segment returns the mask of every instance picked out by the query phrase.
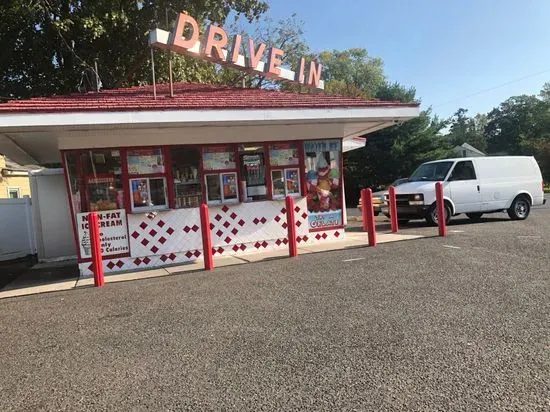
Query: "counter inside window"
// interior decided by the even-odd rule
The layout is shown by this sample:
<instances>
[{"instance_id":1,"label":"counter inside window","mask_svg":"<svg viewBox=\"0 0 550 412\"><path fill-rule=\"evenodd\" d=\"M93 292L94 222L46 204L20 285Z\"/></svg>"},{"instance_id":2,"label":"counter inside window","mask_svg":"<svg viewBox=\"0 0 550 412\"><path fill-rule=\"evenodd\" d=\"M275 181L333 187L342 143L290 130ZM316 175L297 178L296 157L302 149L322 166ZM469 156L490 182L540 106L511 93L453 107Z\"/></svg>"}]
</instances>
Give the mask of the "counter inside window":
<instances>
[{"instance_id":1,"label":"counter inside window","mask_svg":"<svg viewBox=\"0 0 550 412\"><path fill-rule=\"evenodd\" d=\"M166 185L166 179L163 153L160 148L132 149L127 151L127 160L128 166L130 194L130 202L132 212L138 212L150 210L159 210L168 208L168 201Z\"/></svg>"}]
</instances>

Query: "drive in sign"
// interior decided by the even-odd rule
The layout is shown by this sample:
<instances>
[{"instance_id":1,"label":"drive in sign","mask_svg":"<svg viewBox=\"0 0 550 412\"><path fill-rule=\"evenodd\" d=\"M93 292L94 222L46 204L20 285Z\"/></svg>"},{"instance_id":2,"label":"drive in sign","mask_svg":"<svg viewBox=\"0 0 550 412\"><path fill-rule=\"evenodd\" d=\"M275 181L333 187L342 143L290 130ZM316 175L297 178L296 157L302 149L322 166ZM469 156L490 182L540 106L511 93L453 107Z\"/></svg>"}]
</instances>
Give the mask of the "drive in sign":
<instances>
[{"instance_id":1,"label":"drive in sign","mask_svg":"<svg viewBox=\"0 0 550 412\"><path fill-rule=\"evenodd\" d=\"M99 224L102 255L106 256L124 254L129 253L129 244L126 219L126 213L124 209L118 210L103 211L97 212ZM77 215L77 222L80 252L80 258L91 258L91 242L89 228L89 213L81 213Z\"/></svg>"}]
</instances>

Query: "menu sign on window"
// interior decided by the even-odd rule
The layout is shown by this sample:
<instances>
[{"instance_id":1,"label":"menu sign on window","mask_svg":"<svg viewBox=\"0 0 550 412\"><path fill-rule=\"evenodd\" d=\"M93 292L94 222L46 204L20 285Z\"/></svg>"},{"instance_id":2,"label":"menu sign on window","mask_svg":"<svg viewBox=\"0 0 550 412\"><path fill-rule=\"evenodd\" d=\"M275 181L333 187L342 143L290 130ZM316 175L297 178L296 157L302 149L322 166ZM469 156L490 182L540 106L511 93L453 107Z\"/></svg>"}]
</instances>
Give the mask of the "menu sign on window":
<instances>
[{"instance_id":1,"label":"menu sign on window","mask_svg":"<svg viewBox=\"0 0 550 412\"><path fill-rule=\"evenodd\" d=\"M222 148L205 148L203 154L203 168L206 170L213 170L234 169L236 168L235 155L234 151L229 148L224 147Z\"/></svg>"},{"instance_id":2,"label":"menu sign on window","mask_svg":"<svg viewBox=\"0 0 550 412\"><path fill-rule=\"evenodd\" d=\"M164 173L164 165L162 153L160 149L141 149L137 150L128 151L128 173L131 175L140 175L147 174Z\"/></svg>"},{"instance_id":3,"label":"menu sign on window","mask_svg":"<svg viewBox=\"0 0 550 412\"><path fill-rule=\"evenodd\" d=\"M296 165L299 163L298 150L296 146L292 144L278 144L270 146L270 165L275 166Z\"/></svg>"},{"instance_id":4,"label":"menu sign on window","mask_svg":"<svg viewBox=\"0 0 550 412\"><path fill-rule=\"evenodd\" d=\"M126 213L124 209L97 212L99 224L101 250L103 256L125 254L129 253L129 246L128 233L126 219ZM78 238L81 258L91 258L91 243L89 227L89 213L79 213L77 216Z\"/></svg>"}]
</instances>

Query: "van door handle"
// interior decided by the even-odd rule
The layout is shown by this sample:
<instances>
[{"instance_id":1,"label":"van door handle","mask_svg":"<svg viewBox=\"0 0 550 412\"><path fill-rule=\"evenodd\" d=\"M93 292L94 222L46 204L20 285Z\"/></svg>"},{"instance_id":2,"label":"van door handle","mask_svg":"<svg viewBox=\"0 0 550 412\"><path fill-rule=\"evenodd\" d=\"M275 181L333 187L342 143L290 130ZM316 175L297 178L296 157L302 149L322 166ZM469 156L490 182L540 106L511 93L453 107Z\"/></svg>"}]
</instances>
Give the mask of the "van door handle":
<instances>
[{"instance_id":1,"label":"van door handle","mask_svg":"<svg viewBox=\"0 0 550 412\"><path fill-rule=\"evenodd\" d=\"M480 192L480 187L481 186L477 185L477 191Z\"/></svg>"}]
</instances>

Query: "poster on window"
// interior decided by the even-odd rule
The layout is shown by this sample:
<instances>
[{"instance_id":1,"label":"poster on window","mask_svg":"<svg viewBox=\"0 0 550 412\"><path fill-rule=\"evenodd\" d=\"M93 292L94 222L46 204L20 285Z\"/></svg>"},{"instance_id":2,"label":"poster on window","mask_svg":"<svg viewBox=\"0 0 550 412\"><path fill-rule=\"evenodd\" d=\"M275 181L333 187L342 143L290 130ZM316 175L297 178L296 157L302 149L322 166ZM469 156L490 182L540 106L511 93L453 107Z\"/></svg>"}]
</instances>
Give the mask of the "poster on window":
<instances>
[{"instance_id":1,"label":"poster on window","mask_svg":"<svg viewBox=\"0 0 550 412\"><path fill-rule=\"evenodd\" d=\"M275 166L298 165L299 163L298 152L298 148L293 144L276 144L270 146L270 162L271 166Z\"/></svg>"},{"instance_id":2,"label":"poster on window","mask_svg":"<svg viewBox=\"0 0 550 412\"><path fill-rule=\"evenodd\" d=\"M235 155L234 151L230 148L224 148L205 148L203 154L203 168L206 170L215 170L234 169L236 168Z\"/></svg>"},{"instance_id":3,"label":"poster on window","mask_svg":"<svg viewBox=\"0 0 550 412\"><path fill-rule=\"evenodd\" d=\"M102 254L104 256L116 255L129 253L129 245L126 218L126 213L124 209L97 212L100 230L99 234ZM89 227L89 213L79 213L77 216L78 238L81 258L91 258L91 241Z\"/></svg>"},{"instance_id":4,"label":"poster on window","mask_svg":"<svg viewBox=\"0 0 550 412\"><path fill-rule=\"evenodd\" d=\"M332 227L337 227L342 225L342 198L343 194L340 185L341 181L340 177L341 163L341 141L337 139L304 142L306 174L307 200L307 204L309 215L309 226L310 230L317 230L328 229Z\"/></svg>"},{"instance_id":5,"label":"poster on window","mask_svg":"<svg viewBox=\"0 0 550 412\"><path fill-rule=\"evenodd\" d=\"M162 153L160 149L140 149L138 150L132 150L128 151L127 160L128 158L128 173L131 175L164 173L164 165Z\"/></svg>"}]
</instances>

